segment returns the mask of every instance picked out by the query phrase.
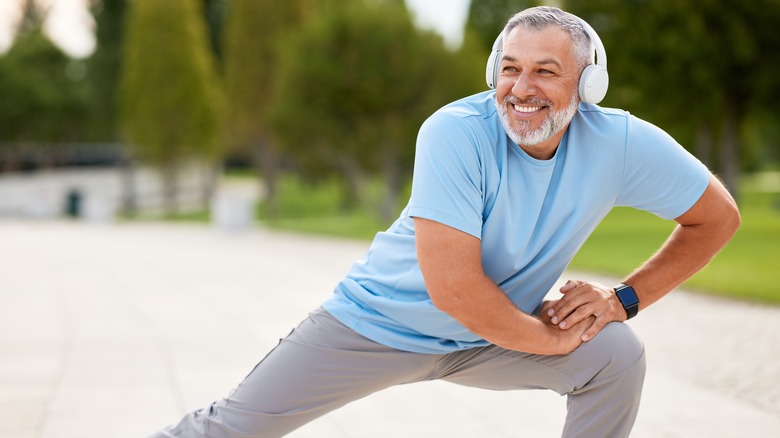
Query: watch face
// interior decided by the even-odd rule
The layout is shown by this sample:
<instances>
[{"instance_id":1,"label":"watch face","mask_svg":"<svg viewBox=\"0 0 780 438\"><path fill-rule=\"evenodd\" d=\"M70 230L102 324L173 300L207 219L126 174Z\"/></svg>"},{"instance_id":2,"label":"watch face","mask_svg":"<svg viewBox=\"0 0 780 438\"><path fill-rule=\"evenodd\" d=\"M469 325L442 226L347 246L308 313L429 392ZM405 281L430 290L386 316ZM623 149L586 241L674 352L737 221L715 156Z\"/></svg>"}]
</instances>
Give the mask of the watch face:
<instances>
[{"instance_id":1,"label":"watch face","mask_svg":"<svg viewBox=\"0 0 780 438\"><path fill-rule=\"evenodd\" d=\"M630 307L638 304L639 300L632 288L628 287L615 291L624 307Z\"/></svg>"}]
</instances>

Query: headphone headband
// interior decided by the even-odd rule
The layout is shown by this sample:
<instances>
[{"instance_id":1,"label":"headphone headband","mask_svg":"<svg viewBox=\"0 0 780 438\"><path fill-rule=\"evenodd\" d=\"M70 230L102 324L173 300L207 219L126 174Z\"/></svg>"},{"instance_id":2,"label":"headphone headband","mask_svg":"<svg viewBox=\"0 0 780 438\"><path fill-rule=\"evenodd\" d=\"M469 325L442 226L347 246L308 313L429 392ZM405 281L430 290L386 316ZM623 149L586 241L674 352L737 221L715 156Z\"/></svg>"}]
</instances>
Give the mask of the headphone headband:
<instances>
[{"instance_id":1,"label":"headphone headband","mask_svg":"<svg viewBox=\"0 0 780 438\"><path fill-rule=\"evenodd\" d=\"M581 25L588 36L593 43L595 49L596 59L595 64L588 65L582 72L578 86L578 90L581 101L589 103L599 103L607 93L609 79L608 79L606 51L600 38L593 28L587 22L576 16L574 16ZM494 89L497 83L503 48L504 31L502 30L494 42L486 66L486 82L489 88Z\"/></svg>"}]
</instances>

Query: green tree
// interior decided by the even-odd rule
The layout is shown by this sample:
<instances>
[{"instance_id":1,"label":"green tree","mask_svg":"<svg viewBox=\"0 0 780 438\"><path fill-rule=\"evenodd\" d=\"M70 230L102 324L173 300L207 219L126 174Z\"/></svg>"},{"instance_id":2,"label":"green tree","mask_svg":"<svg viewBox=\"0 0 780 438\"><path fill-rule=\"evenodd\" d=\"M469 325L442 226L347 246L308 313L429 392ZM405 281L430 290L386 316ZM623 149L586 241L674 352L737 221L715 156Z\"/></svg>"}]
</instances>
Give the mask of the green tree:
<instances>
[{"instance_id":1,"label":"green tree","mask_svg":"<svg viewBox=\"0 0 780 438\"><path fill-rule=\"evenodd\" d=\"M492 46L494 41L502 30L510 17L516 13L521 11L529 7L538 5L541 2L530 0L471 0L466 26L465 35L466 39L473 39L473 44L483 48L487 52Z\"/></svg>"},{"instance_id":2,"label":"green tree","mask_svg":"<svg viewBox=\"0 0 780 438\"><path fill-rule=\"evenodd\" d=\"M214 164L220 158L222 113L224 98L215 69L213 54L208 44L202 2L195 0L134 0L129 6L123 51L120 84L120 113L123 132L138 158L157 167L162 173L165 183L166 210L170 215L176 211L176 180L184 159L199 159ZM204 199L208 198L210 187L206 188Z\"/></svg>"},{"instance_id":3,"label":"green tree","mask_svg":"<svg viewBox=\"0 0 780 438\"><path fill-rule=\"evenodd\" d=\"M455 53L447 52L440 37L415 29L408 12L401 2L382 2L354 1L337 8L332 8L309 21L306 26L283 41L285 49L280 56L276 79L276 92L271 108L275 132L282 141L286 152L310 176L335 177L344 179L348 201L360 201L369 174L381 175L386 191L380 210L382 216L386 218L394 214L399 188L411 169L416 132L424 118L441 105L474 89L481 77L464 79L459 68L463 61Z\"/></svg>"},{"instance_id":4,"label":"green tree","mask_svg":"<svg viewBox=\"0 0 780 438\"><path fill-rule=\"evenodd\" d=\"M42 143L54 149L61 142L80 140L84 135L87 110L86 92L82 78L74 73L74 67L78 67L78 62L70 59L42 33L44 14L32 0L24 2L24 14L13 45L6 54L0 58L0 133L2 140L25 144L37 144L40 152L55 152L52 149L40 149ZM19 167L18 155L21 151L16 147L12 152L10 144L5 144L3 154L6 158L2 165L7 171Z\"/></svg>"},{"instance_id":5,"label":"green tree","mask_svg":"<svg viewBox=\"0 0 780 438\"><path fill-rule=\"evenodd\" d=\"M230 4L225 35L225 79L228 102L227 129L231 153L248 158L262 178L266 199L271 214L275 214L277 203L277 183L279 175L279 158L270 131L267 114L268 103L275 85L273 77L279 56L278 42L283 34L295 29L303 20L306 3L300 0L282 1L233 0Z\"/></svg>"},{"instance_id":6,"label":"green tree","mask_svg":"<svg viewBox=\"0 0 780 438\"><path fill-rule=\"evenodd\" d=\"M771 114L776 122L778 111L775 103L780 95L776 73L780 67L780 37L775 29L780 20L780 0L758 0L750 2L722 2L715 0L694 0L683 2L672 0L640 0L629 2L617 0L594 0L587 2L569 2L571 11L589 21L599 33L609 53L610 89L605 104L622 106L667 128L684 144L696 144L691 149L704 161L720 172L730 190L737 196L741 156L748 150L742 142L744 129L752 111Z\"/></svg>"},{"instance_id":7,"label":"green tree","mask_svg":"<svg viewBox=\"0 0 780 438\"><path fill-rule=\"evenodd\" d=\"M121 55L124 23L127 4L127 0L91 0L90 9L95 21L96 50L87 61L87 70L86 77L90 90L91 106L90 104L91 137L98 141L116 141L120 138L117 120L117 104L116 100L119 77L121 69Z\"/></svg>"},{"instance_id":8,"label":"green tree","mask_svg":"<svg viewBox=\"0 0 780 438\"><path fill-rule=\"evenodd\" d=\"M208 31L208 35L212 50L220 64L223 60L223 36L230 0L203 0Z\"/></svg>"}]
</instances>

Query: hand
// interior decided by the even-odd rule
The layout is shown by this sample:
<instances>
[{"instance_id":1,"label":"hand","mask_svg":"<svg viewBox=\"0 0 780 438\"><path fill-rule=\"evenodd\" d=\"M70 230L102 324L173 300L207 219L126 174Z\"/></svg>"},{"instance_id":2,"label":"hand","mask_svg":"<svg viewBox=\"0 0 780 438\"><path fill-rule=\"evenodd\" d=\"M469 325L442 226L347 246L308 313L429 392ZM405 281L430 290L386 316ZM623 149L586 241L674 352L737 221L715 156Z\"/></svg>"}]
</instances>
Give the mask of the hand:
<instances>
[{"instance_id":1,"label":"hand","mask_svg":"<svg viewBox=\"0 0 780 438\"><path fill-rule=\"evenodd\" d=\"M575 350L578 346L584 342L583 336L585 331L592 326L596 319L594 316L590 316L571 326L566 330L562 330L554 325L545 326L548 327L554 339L555 350L553 354L568 354Z\"/></svg>"},{"instance_id":2,"label":"hand","mask_svg":"<svg viewBox=\"0 0 780 438\"><path fill-rule=\"evenodd\" d=\"M567 330L571 328L590 317L595 317L591 325L585 330L581 336L582 341L587 341L591 339L608 323L614 321L625 321L627 316L613 289L594 282L570 281L559 289L564 296L549 308L542 307L549 317L552 324L557 324L560 329Z\"/></svg>"},{"instance_id":3,"label":"hand","mask_svg":"<svg viewBox=\"0 0 780 438\"><path fill-rule=\"evenodd\" d=\"M552 312L549 312L553 307L560 300L546 300L542 302L542 303L537 314L536 314L541 321L547 325L556 325L551 322Z\"/></svg>"}]
</instances>

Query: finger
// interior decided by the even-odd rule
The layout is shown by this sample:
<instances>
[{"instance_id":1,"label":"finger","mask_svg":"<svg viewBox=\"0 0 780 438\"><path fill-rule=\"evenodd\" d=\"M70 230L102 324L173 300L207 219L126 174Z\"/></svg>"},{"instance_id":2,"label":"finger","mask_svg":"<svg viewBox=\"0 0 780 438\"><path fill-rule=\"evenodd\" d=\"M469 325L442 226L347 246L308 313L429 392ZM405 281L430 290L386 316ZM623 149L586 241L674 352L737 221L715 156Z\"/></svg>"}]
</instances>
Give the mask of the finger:
<instances>
[{"instance_id":1,"label":"finger","mask_svg":"<svg viewBox=\"0 0 780 438\"><path fill-rule=\"evenodd\" d=\"M548 310L548 316L558 316L558 320L560 321L578 305L581 303L578 300L578 295L582 294L585 291L578 288L581 286L580 282L570 281L569 286L562 287L561 290L564 296L555 303L552 307L551 311Z\"/></svg>"},{"instance_id":2,"label":"finger","mask_svg":"<svg viewBox=\"0 0 780 438\"><path fill-rule=\"evenodd\" d=\"M591 329L597 318L592 315L575 325L571 327L570 333L571 331L574 336L576 336L579 342L583 342L583 338L585 337L587 330Z\"/></svg>"},{"instance_id":3,"label":"finger","mask_svg":"<svg viewBox=\"0 0 780 438\"><path fill-rule=\"evenodd\" d=\"M607 318L601 317L597 317L593 323L590 327L586 329L584 333L582 334L581 339L584 343L592 339L603 329L608 322L610 322Z\"/></svg>"},{"instance_id":4,"label":"finger","mask_svg":"<svg viewBox=\"0 0 780 438\"><path fill-rule=\"evenodd\" d=\"M582 282L577 280L569 280L558 290L563 294L565 294L574 289L578 287L582 284Z\"/></svg>"},{"instance_id":5,"label":"finger","mask_svg":"<svg viewBox=\"0 0 780 438\"><path fill-rule=\"evenodd\" d=\"M548 312L554 325L557 324L569 317L580 308L592 301L588 295L587 290L581 289L582 290L573 291L561 298L557 304L553 308L553 313Z\"/></svg>"},{"instance_id":6,"label":"finger","mask_svg":"<svg viewBox=\"0 0 780 438\"><path fill-rule=\"evenodd\" d=\"M538 316L542 321L548 324L552 324L551 321L551 315L550 311L553 306L557 300L553 301L545 301L541 304L539 309Z\"/></svg>"},{"instance_id":7,"label":"finger","mask_svg":"<svg viewBox=\"0 0 780 438\"><path fill-rule=\"evenodd\" d=\"M558 324L561 329L566 329L574 326L591 316L595 316L596 308L593 304L587 303L577 307L568 315L561 321Z\"/></svg>"}]
</instances>

